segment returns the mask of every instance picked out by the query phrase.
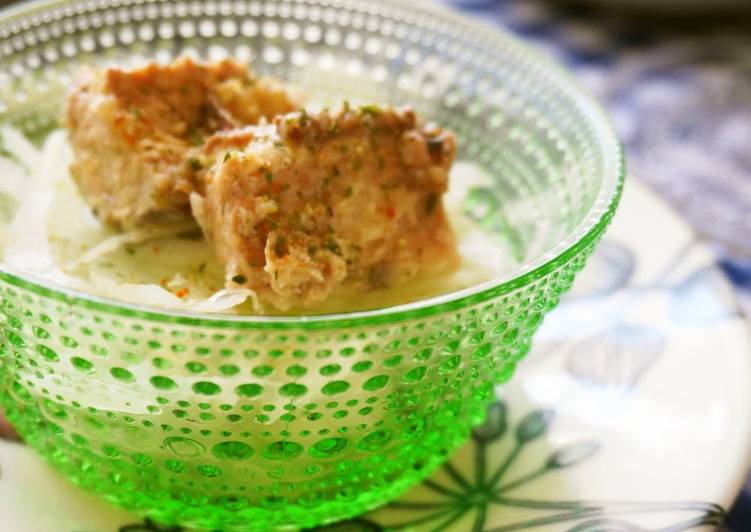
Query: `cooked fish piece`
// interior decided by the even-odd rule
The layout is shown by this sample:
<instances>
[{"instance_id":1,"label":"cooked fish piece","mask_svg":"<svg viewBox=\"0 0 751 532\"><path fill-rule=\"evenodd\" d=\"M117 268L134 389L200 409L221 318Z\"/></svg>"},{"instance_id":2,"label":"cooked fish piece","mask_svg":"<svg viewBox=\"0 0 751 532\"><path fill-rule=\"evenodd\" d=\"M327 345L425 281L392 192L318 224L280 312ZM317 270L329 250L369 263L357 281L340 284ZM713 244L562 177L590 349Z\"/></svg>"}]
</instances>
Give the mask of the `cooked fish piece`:
<instances>
[{"instance_id":1,"label":"cooked fish piece","mask_svg":"<svg viewBox=\"0 0 751 532\"><path fill-rule=\"evenodd\" d=\"M241 285L255 290L262 299L281 309L307 306L326 299L332 292L363 291L401 284L421 273L447 272L459 264L454 235L443 210L442 195L447 191L449 171L455 155L455 136L434 125L420 125L413 110L371 106L352 108L345 106L341 111L310 114L304 111L276 117L272 124L218 133L207 140L199 165L207 167L196 192L191 197L193 212L224 266L229 286Z\"/></svg>"},{"instance_id":2,"label":"cooked fish piece","mask_svg":"<svg viewBox=\"0 0 751 532\"><path fill-rule=\"evenodd\" d=\"M256 77L247 66L231 60L200 64L186 57L167 65L150 64L133 70L111 68L83 73L80 83L68 94L65 117L75 155L71 171L82 195L102 221L122 229L190 219L189 196L195 185L195 175L200 170L192 153L199 149L205 137L224 129L253 124L299 108L297 99L276 80Z\"/></svg>"}]
</instances>

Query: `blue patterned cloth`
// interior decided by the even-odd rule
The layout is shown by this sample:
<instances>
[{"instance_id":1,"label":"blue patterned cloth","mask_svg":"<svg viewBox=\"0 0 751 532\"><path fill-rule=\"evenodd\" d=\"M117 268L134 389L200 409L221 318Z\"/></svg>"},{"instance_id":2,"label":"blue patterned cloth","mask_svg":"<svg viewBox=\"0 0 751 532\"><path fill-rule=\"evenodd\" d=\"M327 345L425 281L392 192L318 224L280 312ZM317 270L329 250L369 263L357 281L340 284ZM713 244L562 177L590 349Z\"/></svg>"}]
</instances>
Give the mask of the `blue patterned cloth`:
<instances>
[{"instance_id":1,"label":"blue patterned cloth","mask_svg":"<svg viewBox=\"0 0 751 532\"><path fill-rule=\"evenodd\" d=\"M607 107L626 149L631 176L646 182L672 204L715 249L719 262L736 288L744 311L751 311L751 101L751 34L747 31L751 20L745 13L715 18L707 11L699 17L677 14L635 13L582 7L572 8L568 3L539 0L445 0L464 12L512 31L566 65ZM751 478L728 516L727 531L751 531Z\"/></svg>"}]
</instances>

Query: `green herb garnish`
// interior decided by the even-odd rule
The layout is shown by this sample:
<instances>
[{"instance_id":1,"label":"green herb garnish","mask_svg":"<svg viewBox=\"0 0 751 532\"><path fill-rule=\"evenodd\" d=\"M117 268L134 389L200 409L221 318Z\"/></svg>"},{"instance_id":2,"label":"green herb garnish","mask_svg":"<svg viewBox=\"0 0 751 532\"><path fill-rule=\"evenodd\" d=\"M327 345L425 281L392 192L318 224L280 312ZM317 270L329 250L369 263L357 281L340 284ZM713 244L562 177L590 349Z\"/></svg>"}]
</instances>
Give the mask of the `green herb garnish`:
<instances>
[{"instance_id":1,"label":"green herb garnish","mask_svg":"<svg viewBox=\"0 0 751 532\"><path fill-rule=\"evenodd\" d=\"M280 257L286 255L287 252L286 239L284 236L278 236L274 245L274 249L276 256Z\"/></svg>"},{"instance_id":2,"label":"green herb garnish","mask_svg":"<svg viewBox=\"0 0 751 532\"><path fill-rule=\"evenodd\" d=\"M201 131L196 128L191 128L188 132L187 138L191 144L195 146L199 146L203 144L204 140L204 136Z\"/></svg>"},{"instance_id":3,"label":"green herb garnish","mask_svg":"<svg viewBox=\"0 0 751 532\"><path fill-rule=\"evenodd\" d=\"M247 282L247 278L244 275L238 274L231 278L232 281L237 284L244 284Z\"/></svg>"},{"instance_id":4,"label":"green herb garnish","mask_svg":"<svg viewBox=\"0 0 751 532\"><path fill-rule=\"evenodd\" d=\"M341 256L342 252L340 247L336 241L333 238L329 237L326 241L325 246L328 250L337 255Z\"/></svg>"},{"instance_id":5,"label":"green herb garnish","mask_svg":"<svg viewBox=\"0 0 751 532\"><path fill-rule=\"evenodd\" d=\"M426 212L429 216L434 212L438 203L438 195L434 193L428 196L426 203Z\"/></svg>"},{"instance_id":6,"label":"green herb garnish","mask_svg":"<svg viewBox=\"0 0 751 532\"><path fill-rule=\"evenodd\" d=\"M380 109L377 105L371 104L369 105L364 105L359 108L363 112L361 113L367 114L371 116L376 116L380 114Z\"/></svg>"},{"instance_id":7,"label":"green herb garnish","mask_svg":"<svg viewBox=\"0 0 751 532\"><path fill-rule=\"evenodd\" d=\"M310 119L306 109L302 108L300 112L301 116L300 118L300 122L301 126L305 126L309 123Z\"/></svg>"}]
</instances>

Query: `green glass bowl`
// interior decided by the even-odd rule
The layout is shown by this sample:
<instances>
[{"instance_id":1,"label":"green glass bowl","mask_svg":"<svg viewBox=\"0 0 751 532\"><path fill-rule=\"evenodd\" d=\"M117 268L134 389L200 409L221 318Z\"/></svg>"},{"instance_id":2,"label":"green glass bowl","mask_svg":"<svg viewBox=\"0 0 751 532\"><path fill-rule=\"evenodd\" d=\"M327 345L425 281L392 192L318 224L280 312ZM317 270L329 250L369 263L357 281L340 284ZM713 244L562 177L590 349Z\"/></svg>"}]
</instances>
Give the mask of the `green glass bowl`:
<instances>
[{"instance_id":1,"label":"green glass bowl","mask_svg":"<svg viewBox=\"0 0 751 532\"><path fill-rule=\"evenodd\" d=\"M465 202L467 212L512 248L518 264L491 282L452 294L391 308L337 315L291 317L236 317L183 313L109 301L57 287L4 267L0 271L1 328L0 381L2 407L25 440L72 481L118 505L161 522L224 530L262 530L284 525L307 527L352 516L391 500L428 475L466 438L471 427L479 422L497 384L507 381L530 347L531 336L584 265L614 213L622 185L623 167L618 144L598 106L560 70L505 34L420 2L350 0L224 1L60 0L25 3L0 15L0 121L20 128L35 139L57 123L61 99L73 70L86 63L134 63L151 57L166 61L184 52L214 59L228 54L254 60L255 69L305 86L313 99L407 103L458 133L461 158L475 162L492 176L492 184L471 190Z\"/></svg>"}]
</instances>

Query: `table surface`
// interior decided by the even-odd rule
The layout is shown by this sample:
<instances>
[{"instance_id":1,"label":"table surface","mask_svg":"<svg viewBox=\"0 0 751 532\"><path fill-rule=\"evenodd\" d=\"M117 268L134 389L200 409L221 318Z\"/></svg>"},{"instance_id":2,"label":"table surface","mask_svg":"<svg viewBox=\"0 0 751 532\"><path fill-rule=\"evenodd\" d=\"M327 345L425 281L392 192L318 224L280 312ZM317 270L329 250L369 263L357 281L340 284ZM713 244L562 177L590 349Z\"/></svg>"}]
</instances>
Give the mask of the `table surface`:
<instances>
[{"instance_id":1,"label":"table surface","mask_svg":"<svg viewBox=\"0 0 751 532\"><path fill-rule=\"evenodd\" d=\"M726 273L735 286L743 309L751 316L751 199L751 154L747 146L751 133L751 35L748 31L751 16L749 12L703 10L700 14L665 9L650 12L602 8L609 2L595 2L599 7L549 0L443 0L467 14L505 28L537 46L568 67L607 108L625 147L630 176L648 183L673 205L711 245ZM729 532L751 531L751 476L728 515L724 529Z\"/></svg>"}]
</instances>

